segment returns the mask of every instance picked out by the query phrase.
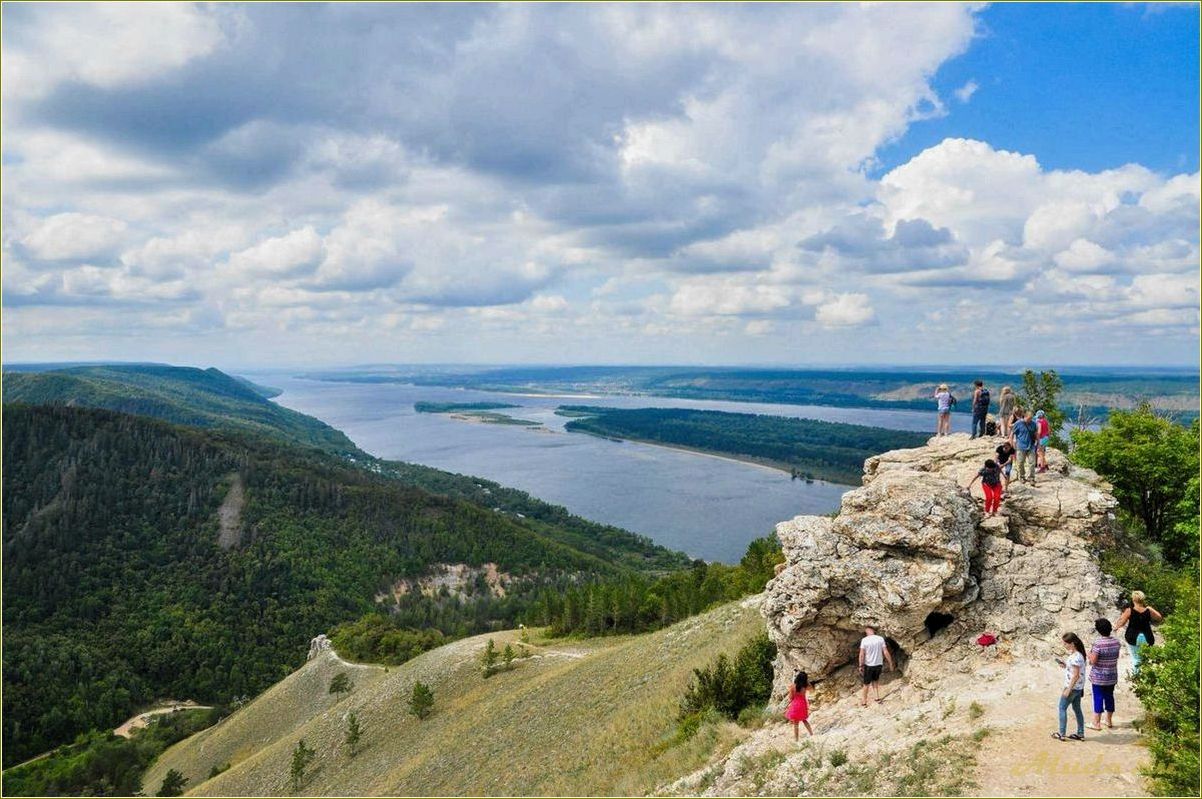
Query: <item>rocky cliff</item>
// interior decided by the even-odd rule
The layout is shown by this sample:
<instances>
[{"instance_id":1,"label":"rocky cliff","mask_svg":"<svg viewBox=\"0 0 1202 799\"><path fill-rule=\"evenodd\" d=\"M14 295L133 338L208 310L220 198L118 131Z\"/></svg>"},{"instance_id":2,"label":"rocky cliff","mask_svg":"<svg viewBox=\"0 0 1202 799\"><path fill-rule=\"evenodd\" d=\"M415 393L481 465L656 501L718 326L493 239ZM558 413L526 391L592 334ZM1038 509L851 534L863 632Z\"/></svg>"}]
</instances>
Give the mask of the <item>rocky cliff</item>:
<instances>
[{"instance_id":1,"label":"rocky cliff","mask_svg":"<svg viewBox=\"0 0 1202 799\"><path fill-rule=\"evenodd\" d=\"M942 678L950 670L972 672L986 657L1046 655L1064 629L1086 635L1099 615L1113 614L1118 591L1099 570L1094 554L1110 539L1117 503L1096 473L1072 465L1059 451L1049 450L1049 469L1032 484L1013 482L998 517L983 518L979 486L970 494L965 487L1000 441L955 435L933 440L925 447L888 452L866 461L862 487L846 493L836 517L800 516L777 526L788 566L768 585L762 611L778 649L777 690L781 695L797 670L806 670L813 680L837 675L849 680L864 625L871 624L892 643L904 677L918 688ZM982 648L974 640L986 630L1000 639L996 647Z\"/></svg>"},{"instance_id":2,"label":"rocky cliff","mask_svg":"<svg viewBox=\"0 0 1202 799\"><path fill-rule=\"evenodd\" d=\"M1142 714L1126 676L1130 661L1122 655L1114 730L1088 731L1088 744L1064 744L1051 738L1063 676L1053 657L1064 655L1060 635L1071 629L1090 642L1096 617L1117 618L1117 589L1101 571L1095 557L1112 539L1116 501L1095 473L1075 467L1059 452L1049 451L1050 469L1032 485L1013 484L998 517L983 518L980 488L964 489L1000 441L956 435L934 440L920 448L889 452L866 461L862 487L847 492L835 517L799 516L776 527L788 561L762 596L761 612L778 649L774 696L762 725L706 768L660 788L663 795L745 796L911 795L1146 796L1139 770L1148 756L1132 723ZM882 705L860 707L856 658L864 624L871 624L891 642L900 669L882 677ZM806 670L816 684L809 703L815 735L794 742L791 726L783 723L786 687L797 670ZM998 643L983 647L976 642L983 632L994 633Z\"/></svg>"}]
</instances>

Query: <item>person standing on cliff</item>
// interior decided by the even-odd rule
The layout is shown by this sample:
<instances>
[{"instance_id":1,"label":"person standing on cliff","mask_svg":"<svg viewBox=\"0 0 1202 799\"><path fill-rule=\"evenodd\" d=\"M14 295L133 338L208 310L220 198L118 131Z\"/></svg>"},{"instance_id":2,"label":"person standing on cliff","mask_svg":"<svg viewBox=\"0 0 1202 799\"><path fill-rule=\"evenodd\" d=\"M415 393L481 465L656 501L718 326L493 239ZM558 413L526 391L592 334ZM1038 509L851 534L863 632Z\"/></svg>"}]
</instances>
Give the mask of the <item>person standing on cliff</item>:
<instances>
[{"instance_id":1,"label":"person standing on cliff","mask_svg":"<svg viewBox=\"0 0 1202 799\"><path fill-rule=\"evenodd\" d=\"M1037 463L1038 429L1031 412L1027 411L1021 420L1017 421L1013 426L1011 432L1011 441L1016 451L1016 468L1020 482L1028 482L1026 475L1029 471L1029 482L1035 483Z\"/></svg>"},{"instance_id":2,"label":"person standing on cliff","mask_svg":"<svg viewBox=\"0 0 1202 799\"><path fill-rule=\"evenodd\" d=\"M937 402L937 429L936 436L944 436L950 434L950 415L952 406L956 403L956 399L951 393L947 384L940 384L933 397Z\"/></svg>"},{"instance_id":3,"label":"person standing on cliff","mask_svg":"<svg viewBox=\"0 0 1202 799\"><path fill-rule=\"evenodd\" d=\"M982 437L986 435L986 428L987 418L991 402L990 393L981 379L974 380L974 388L972 404L972 430L970 438Z\"/></svg>"},{"instance_id":4,"label":"person standing on cliff","mask_svg":"<svg viewBox=\"0 0 1202 799\"><path fill-rule=\"evenodd\" d=\"M895 669L892 657L885 639L877 634L873 626L865 626L865 637L861 640L859 650L859 670L863 684L861 700L861 707L867 707L869 690L871 688L875 701L880 703L879 682L884 665L887 661L891 672Z\"/></svg>"}]
</instances>

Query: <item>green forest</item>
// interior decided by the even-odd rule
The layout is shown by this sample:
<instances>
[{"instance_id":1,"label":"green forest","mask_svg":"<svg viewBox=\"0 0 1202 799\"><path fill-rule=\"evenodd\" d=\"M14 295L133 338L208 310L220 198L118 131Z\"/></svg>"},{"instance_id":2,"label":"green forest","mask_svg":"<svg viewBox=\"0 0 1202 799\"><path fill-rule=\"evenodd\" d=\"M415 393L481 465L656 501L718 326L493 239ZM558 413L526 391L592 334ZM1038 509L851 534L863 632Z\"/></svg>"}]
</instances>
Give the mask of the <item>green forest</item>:
<instances>
[{"instance_id":1,"label":"green forest","mask_svg":"<svg viewBox=\"0 0 1202 799\"><path fill-rule=\"evenodd\" d=\"M852 485L859 483L865 459L888 450L922 446L930 436L920 433L813 420L702 410L661 408L623 409L583 406L561 406L559 410L576 416L564 426L569 431L683 447L753 460L791 471L796 475Z\"/></svg>"},{"instance_id":2,"label":"green forest","mask_svg":"<svg viewBox=\"0 0 1202 799\"><path fill-rule=\"evenodd\" d=\"M529 520L410 485L319 451L288 446L257 436L180 427L96 408L4 406L3 519L5 603L4 736L6 766L73 739L84 730L110 728L156 697L168 696L215 703L258 692L302 663L310 637L377 610L372 598L398 578L421 575L431 563L495 564L518 579L505 601L413 597L397 608L399 621L457 636L509 623L541 586L560 586L577 575L623 575L629 562L664 566L683 559L633 536L597 526L609 535L583 552L569 542L588 538L589 525L557 528L555 510ZM246 502L241 514L242 544L226 550L217 545L217 510L235 473L245 484ZM437 484L435 470L415 469L408 476ZM604 557L627 542L635 544L626 559Z\"/></svg>"},{"instance_id":3,"label":"green forest","mask_svg":"<svg viewBox=\"0 0 1202 799\"><path fill-rule=\"evenodd\" d=\"M690 568L654 579L633 575L598 580L556 591L544 589L526 617L528 625L549 627L550 634L592 636L643 632L665 627L722 603L760 592L774 575L775 566L784 560L779 541L772 535L751 541L739 565L695 561Z\"/></svg>"},{"instance_id":4,"label":"green forest","mask_svg":"<svg viewBox=\"0 0 1202 799\"><path fill-rule=\"evenodd\" d=\"M359 452L343 433L316 419L268 401L279 391L256 385L213 368L205 369L148 364L84 366L35 372L5 370L3 384L3 403L19 402L37 405L65 404L109 409L195 427L237 430L343 454Z\"/></svg>"}]
</instances>

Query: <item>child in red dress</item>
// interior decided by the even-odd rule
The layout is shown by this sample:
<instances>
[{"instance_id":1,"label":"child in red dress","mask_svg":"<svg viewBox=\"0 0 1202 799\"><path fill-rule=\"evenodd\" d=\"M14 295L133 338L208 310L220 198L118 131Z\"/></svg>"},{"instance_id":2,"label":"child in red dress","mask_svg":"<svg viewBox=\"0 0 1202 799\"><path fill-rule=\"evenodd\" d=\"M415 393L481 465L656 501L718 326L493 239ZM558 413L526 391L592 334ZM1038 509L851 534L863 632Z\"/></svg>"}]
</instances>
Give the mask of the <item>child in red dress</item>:
<instances>
[{"instance_id":1,"label":"child in red dress","mask_svg":"<svg viewBox=\"0 0 1202 799\"><path fill-rule=\"evenodd\" d=\"M799 740L799 724L804 724L808 732L812 737L813 731L808 721L809 710L807 696L807 692L810 688L806 672L798 672L793 683L789 688L789 704L785 714L787 720L791 721L793 725L795 741Z\"/></svg>"}]
</instances>

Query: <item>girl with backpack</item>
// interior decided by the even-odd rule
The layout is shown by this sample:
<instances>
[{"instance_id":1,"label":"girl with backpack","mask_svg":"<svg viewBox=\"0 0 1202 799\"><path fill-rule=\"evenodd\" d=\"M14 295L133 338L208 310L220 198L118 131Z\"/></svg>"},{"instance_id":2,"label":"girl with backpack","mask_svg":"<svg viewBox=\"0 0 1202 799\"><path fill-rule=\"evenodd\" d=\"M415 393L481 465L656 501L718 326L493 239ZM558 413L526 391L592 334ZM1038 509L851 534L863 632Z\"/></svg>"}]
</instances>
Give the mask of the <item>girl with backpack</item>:
<instances>
[{"instance_id":1,"label":"girl with backpack","mask_svg":"<svg viewBox=\"0 0 1202 799\"><path fill-rule=\"evenodd\" d=\"M973 484L980 478L982 485L982 490L984 494L984 509L987 516L996 516L999 509L1003 490L1002 484L1003 478L1002 468L992 459L988 459L966 488L970 490Z\"/></svg>"}]
</instances>

